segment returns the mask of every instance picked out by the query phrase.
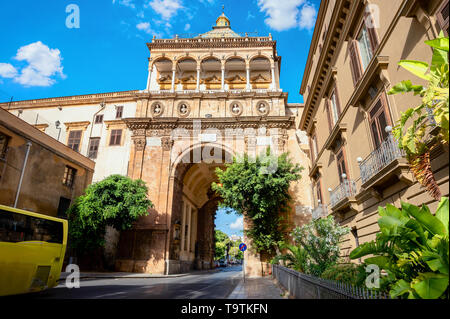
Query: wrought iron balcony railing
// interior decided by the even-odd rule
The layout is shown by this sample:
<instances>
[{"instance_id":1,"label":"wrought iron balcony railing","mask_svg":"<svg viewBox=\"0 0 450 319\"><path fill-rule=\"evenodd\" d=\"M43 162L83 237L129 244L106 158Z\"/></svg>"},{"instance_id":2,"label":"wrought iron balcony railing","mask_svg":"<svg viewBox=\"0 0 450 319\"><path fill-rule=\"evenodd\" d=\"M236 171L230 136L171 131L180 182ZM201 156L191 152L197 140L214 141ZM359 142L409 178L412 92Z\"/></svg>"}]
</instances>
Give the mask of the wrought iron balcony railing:
<instances>
[{"instance_id":1,"label":"wrought iron balcony railing","mask_svg":"<svg viewBox=\"0 0 450 319\"><path fill-rule=\"evenodd\" d=\"M404 152L398 148L398 143L390 133L389 135L381 144L379 148L374 151L364 160L359 162L361 179L363 184L379 172L389 164L395 160L404 157Z\"/></svg>"},{"instance_id":2,"label":"wrought iron balcony railing","mask_svg":"<svg viewBox=\"0 0 450 319\"><path fill-rule=\"evenodd\" d=\"M312 214L312 219L314 220L318 219L322 217L326 217L328 214L327 206L322 204L319 204L318 206L313 209Z\"/></svg>"},{"instance_id":3,"label":"wrought iron balcony railing","mask_svg":"<svg viewBox=\"0 0 450 319\"><path fill-rule=\"evenodd\" d=\"M342 183L333 190L330 193L330 207L334 207L345 198L348 198L353 196L356 195L356 185L355 181L346 179L344 179Z\"/></svg>"}]
</instances>

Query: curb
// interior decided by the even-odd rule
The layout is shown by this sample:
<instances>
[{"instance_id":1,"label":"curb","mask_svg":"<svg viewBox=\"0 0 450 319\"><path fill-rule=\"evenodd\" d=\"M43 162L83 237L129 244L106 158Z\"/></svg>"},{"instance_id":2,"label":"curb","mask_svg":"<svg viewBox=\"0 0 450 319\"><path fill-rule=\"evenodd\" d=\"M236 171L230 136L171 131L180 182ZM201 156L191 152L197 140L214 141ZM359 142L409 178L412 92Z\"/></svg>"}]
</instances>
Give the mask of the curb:
<instances>
[{"instance_id":1,"label":"curb","mask_svg":"<svg viewBox=\"0 0 450 319\"><path fill-rule=\"evenodd\" d=\"M183 277L191 275L211 273L218 272L218 270L209 270L205 271L201 271L197 272L180 274L166 275L146 275L144 274L140 275L136 274L122 275L95 274L80 274L79 280L86 279L146 279L169 278L174 278ZM58 278L58 282L66 280L67 276Z\"/></svg>"}]
</instances>

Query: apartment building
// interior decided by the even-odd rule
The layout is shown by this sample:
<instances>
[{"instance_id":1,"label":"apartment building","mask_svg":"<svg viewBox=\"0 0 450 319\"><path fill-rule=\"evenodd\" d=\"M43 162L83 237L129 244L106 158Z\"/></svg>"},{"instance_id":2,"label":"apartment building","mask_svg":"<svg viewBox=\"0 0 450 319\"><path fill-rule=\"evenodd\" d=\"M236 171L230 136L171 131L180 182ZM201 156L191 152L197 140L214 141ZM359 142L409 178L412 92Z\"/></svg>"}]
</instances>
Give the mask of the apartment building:
<instances>
[{"instance_id":1,"label":"apartment building","mask_svg":"<svg viewBox=\"0 0 450 319\"><path fill-rule=\"evenodd\" d=\"M391 133L392 128L406 109L420 104L420 98L412 95L387 95L388 90L400 81L409 79L418 84L426 84L398 66L397 62L406 59L431 62L432 50L423 42L437 37L441 29L448 36L448 1L388 0L365 1L361 0L323 0L320 7L300 92L304 97L305 105L298 129L306 131L309 138L311 163L309 174L314 201L313 219L331 214L343 225L350 226L351 232L342 244L342 254L345 258L357 245L374 239L379 230L377 208L390 203L399 207L402 200L415 204L428 204L433 211L438 205L417 182L408 168L408 164ZM432 154L432 168L443 196L448 196L449 190L448 148L440 147Z\"/></svg>"}]
</instances>

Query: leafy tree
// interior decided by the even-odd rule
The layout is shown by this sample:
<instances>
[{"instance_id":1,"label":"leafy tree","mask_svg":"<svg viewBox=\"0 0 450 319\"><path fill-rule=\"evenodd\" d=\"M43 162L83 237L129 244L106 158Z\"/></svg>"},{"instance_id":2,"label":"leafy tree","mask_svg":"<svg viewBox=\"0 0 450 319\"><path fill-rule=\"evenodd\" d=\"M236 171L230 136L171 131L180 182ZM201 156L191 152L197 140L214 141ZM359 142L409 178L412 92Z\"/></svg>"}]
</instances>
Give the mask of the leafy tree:
<instances>
[{"instance_id":1,"label":"leafy tree","mask_svg":"<svg viewBox=\"0 0 450 319\"><path fill-rule=\"evenodd\" d=\"M216 172L220 182L212 185L213 190L219 193L223 200L220 207L228 207L233 209L240 215L244 214L251 222L245 233L251 238L254 247L257 252L273 253L278 246L283 242L284 238L281 213L286 212L288 203L291 199L288 190L291 182L299 180L302 168L292 163L286 153L278 157L270 156L270 148L264 156L259 156L253 159L246 154L240 159L234 158L232 164L227 164L225 171L218 168ZM276 169L271 170L276 163Z\"/></svg>"},{"instance_id":2,"label":"leafy tree","mask_svg":"<svg viewBox=\"0 0 450 319\"><path fill-rule=\"evenodd\" d=\"M228 235L221 231L216 229L215 232L215 258L216 260L223 259L226 257L226 253L227 245L230 241Z\"/></svg>"},{"instance_id":3,"label":"leafy tree","mask_svg":"<svg viewBox=\"0 0 450 319\"><path fill-rule=\"evenodd\" d=\"M426 299L449 298L449 198L442 198L435 215L432 214L427 206L419 207L403 202L401 210L392 205L387 205L386 208L379 207L380 218L378 222L381 232L377 234L376 240L361 245L351 252L350 258L354 259L366 256L374 255L364 260L365 264L374 264L388 274L380 278L380 289L389 291L392 298L400 297L413 299L420 298Z\"/></svg>"},{"instance_id":4,"label":"leafy tree","mask_svg":"<svg viewBox=\"0 0 450 319\"><path fill-rule=\"evenodd\" d=\"M343 235L349 234L350 228L339 226L334 220L333 216L329 216L326 218L318 219L314 220L307 224L300 227L297 227L293 230L292 235L296 243L298 243L306 251L308 258L305 267L305 272L319 277L329 266L336 264L339 258L340 251L339 244Z\"/></svg>"},{"instance_id":5,"label":"leafy tree","mask_svg":"<svg viewBox=\"0 0 450 319\"><path fill-rule=\"evenodd\" d=\"M126 230L132 227L132 223L142 216L148 215L148 211L153 205L147 197L147 188L145 184L142 180L135 180L119 175L112 175L102 181L92 184L85 190L85 194L77 198L74 204L70 208L68 212L69 222L69 233L71 245L75 248L81 251L94 249L104 245L104 238L106 226L111 226L118 230Z\"/></svg>"},{"instance_id":6,"label":"leafy tree","mask_svg":"<svg viewBox=\"0 0 450 319\"><path fill-rule=\"evenodd\" d=\"M431 169L430 154L433 149L440 144L449 144L449 66L448 62L449 44L449 39L441 32L440 36L436 39L424 42L434 49L431 65L421 61L402 60L398 64L415 75L429 82L427 87L413 85L410 80L403 81L392 88L388 94L408 93L412 92L422 98L422 102L419 106L412 108L401 114L401 117L393 132L399 143L399 148L405 151L411 169L419 183L424 186L432 197L437 200L442 196ZM431 115L434 120L429 120Z\"/></svg>"}]
</instances>

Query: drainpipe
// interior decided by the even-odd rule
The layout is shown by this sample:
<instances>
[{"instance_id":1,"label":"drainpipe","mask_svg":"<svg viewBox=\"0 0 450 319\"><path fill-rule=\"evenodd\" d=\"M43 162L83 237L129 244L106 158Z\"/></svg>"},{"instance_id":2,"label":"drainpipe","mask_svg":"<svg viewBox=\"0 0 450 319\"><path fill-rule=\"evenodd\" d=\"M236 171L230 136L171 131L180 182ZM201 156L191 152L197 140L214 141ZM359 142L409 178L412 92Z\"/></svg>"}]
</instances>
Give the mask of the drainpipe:
<instances>
[{"instance_id":1,"label":"drainpipe","mask_svg":"<svg viewBox=\"0 0 450 319\"><path fill-rule=\"evenodd\" d=\"M15 209L17 206L18 201L21 188L25 170L27 163L28 158L30 149L32 144L29 140L26 144L27 148L25 158L24 160L20 178L17 190L14 206Z\"/></svg>"}]
</instances>

